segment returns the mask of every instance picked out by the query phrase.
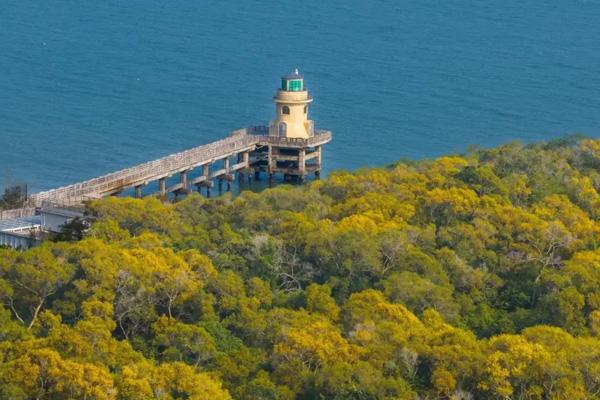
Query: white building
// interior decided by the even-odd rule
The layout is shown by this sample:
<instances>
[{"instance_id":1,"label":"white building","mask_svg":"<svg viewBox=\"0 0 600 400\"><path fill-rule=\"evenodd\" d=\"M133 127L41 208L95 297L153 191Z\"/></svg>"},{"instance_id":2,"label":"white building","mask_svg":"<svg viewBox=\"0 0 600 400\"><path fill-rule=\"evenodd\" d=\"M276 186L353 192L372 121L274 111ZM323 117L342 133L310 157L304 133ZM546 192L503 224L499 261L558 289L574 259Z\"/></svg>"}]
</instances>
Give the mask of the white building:
<instances>
[{"instance_id":1,"label":"white building","mask_svg":"<svg viewBox=\"0 0 600 400\"><path fill-rule=\"evenodd\" d=\"M6 246L14 248L19 248L26 249L34 246L40 242L38 238L42 229L41 224L41 216L35 215L36 216L23 217L4 220L0 220L0 246Z\"/></svg>"}]
</instances>

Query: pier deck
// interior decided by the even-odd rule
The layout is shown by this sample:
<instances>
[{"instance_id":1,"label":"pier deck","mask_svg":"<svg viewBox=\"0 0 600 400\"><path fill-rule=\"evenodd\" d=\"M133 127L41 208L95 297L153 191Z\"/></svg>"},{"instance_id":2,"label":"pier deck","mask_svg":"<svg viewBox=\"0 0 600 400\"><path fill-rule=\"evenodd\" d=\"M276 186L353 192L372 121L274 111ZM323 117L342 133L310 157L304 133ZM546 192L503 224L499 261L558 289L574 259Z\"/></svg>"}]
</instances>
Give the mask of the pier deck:
<instances>
[{"instance_id":1,"label":"pier deck","mask_svg":"<svg viewBox=\"0 0 600 400\"><path fill-rule=\"evenodd\" d=\"M188 185L193 184L212 187L211 179L230 179L233 172L240 170L247 170L253 168L250 155L260 149L268 148L267 156L269 165L275 164L268 173L279 172L275 161L269 161L272 153L272 149L282 148L295 149L302 153L302 160L304 164L304 148L318 148L331 140L331 133L327 131L315 131L315 135L307 139L286 138L267 135L267 127L260 126L237 130L224 139L177 153L158 159L82 182L34 194L29 197L29 207L41 207L43 201L66 205L76 205L92 199L96 199L119 193L125 189L135 187L137 195L141 195L141 187L153 181L159 181L159 192L164 195L170 191L188 190ZM188 182L187 172L199 167L203 167L203 175ZM165 179L180 173L180 183L169 188L165 187ZM210 166L220 160L224 160L224 167L216 171L210 171ZM320 169L320 158L319 163L304 169L303 163L300 173L306 170L311 172ZM229 157L238 156L238 163L230 165Z\"/></svg>"}]
</instances>

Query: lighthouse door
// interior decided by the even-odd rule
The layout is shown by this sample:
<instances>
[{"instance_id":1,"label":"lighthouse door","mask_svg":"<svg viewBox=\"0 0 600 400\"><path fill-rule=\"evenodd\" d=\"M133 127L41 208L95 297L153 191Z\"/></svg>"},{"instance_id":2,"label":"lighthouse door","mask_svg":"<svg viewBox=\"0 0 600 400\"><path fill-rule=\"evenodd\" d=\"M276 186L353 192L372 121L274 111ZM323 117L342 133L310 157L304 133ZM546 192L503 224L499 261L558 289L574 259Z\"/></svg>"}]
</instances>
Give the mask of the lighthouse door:
<instances>
[{"instance_id":1,"label":"lighthouse door","mask_svg":"<svg viewBox=\"0 0 600 400\"><path fill-rule=\"evenodd\" d=\"M279 133L278 131L280 137L286 137L287 129L287 124L284 122L280 122L278 128Z\"/></svg>"}]
</instances>

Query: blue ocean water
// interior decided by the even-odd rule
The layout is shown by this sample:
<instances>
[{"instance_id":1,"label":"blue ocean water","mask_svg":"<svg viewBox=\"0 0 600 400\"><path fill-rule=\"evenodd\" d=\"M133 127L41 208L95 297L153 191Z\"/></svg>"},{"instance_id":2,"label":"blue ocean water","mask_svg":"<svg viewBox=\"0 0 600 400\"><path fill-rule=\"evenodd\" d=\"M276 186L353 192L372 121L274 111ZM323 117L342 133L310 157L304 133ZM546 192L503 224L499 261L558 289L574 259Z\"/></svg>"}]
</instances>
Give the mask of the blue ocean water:
<instances>
[{"instance_id":1,"label":"blue ocean water","mask_svg":"<svg viewBox=\"0 0 600 400\"><path fill-rule=\"evenodd\" d=\"M333 129L334 141L325 149L325 170L387 164L404 157L421 158L465 150L469 145L492 146L512 140L534 141L576 132L600 137L600 0L506 0L441 2L430 0L235 1L231 2L141 0L82 2L69 0L43 1L2 0L0 6L0 183L23 181L38 191L85 179L217 139L234 129L267 122L274 112L271 100L281 75L298 66L315 100L310 112L318 127Z\"/></svg>"}]
</instances>

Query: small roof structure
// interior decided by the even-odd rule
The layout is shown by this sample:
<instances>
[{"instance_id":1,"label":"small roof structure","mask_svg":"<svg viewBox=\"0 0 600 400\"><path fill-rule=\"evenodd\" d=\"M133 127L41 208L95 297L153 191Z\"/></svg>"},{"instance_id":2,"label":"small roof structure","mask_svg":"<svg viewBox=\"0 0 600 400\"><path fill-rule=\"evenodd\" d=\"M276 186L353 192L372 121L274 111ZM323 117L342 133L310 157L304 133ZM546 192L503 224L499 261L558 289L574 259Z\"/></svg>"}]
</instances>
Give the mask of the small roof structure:
<instances>
[{"instance_id":1,"label":"small roof structure","mask_svg":"<svg viewBox=\"0 0 600 400\"><path fill-rule=\"evenodd\" d=\"M297 79L301 79L305 78L300 74L298 69L296 67L291 73L286 75L281 78L287 80Z\"/></svg>"},{"instance_id":2,"label":"small roof structure","mask_svg":"<svg viewBox=\"0 0 600 400\"><path fill-rule=\"evenodd\" d=\"M41 226L41 216L37 215L35 216L23 217L11 219L4 220L0 220L0 232L14 232L21 231L33 228L37 228Z\"/></svg>"},{"instance_id":3,"label":"small roof structure","mask_svg":"<svg viewBox=\"0 0 600 400\"><path fill-rule=\"evenodd\" d=\"M41 214L49 214L58 216L63 217L72 218L79 217L83 217L84 213L83 208L73 207L68 207L42 207L40 211Z\"/></svg>"}]
</instances>

